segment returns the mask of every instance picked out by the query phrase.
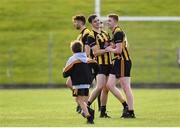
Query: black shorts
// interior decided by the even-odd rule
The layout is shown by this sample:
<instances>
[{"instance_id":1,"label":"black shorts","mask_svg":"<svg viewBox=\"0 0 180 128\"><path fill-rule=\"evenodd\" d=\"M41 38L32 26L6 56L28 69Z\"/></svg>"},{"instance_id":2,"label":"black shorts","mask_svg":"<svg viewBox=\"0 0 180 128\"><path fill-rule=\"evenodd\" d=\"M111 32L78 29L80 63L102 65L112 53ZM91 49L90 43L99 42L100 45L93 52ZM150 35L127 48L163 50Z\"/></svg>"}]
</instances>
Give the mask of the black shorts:
<instances>
[{"instance_id":1,"label":"black shorts","mask_svg":"<svg viewBox=\"0 0 180 128\"><path fill-rule=\"evenodd\" d=\"M131 68L132 64L131 60L126 61L126 60L119 59L115 59L113 67L111 71L111 74L115 74L116 76L116 78L125 77L130 77Z\"/></svg>"},{"instance_id":2,"label":"black shorts","mask_svg":"<svg viewBox=\"0 0 180 128\"><path fill-rule=\"evenodd\" d=\"M109 76L109 74L110 74L112 69L112 65L110 64L108 65L99 65L99 70L98 74L103 74L107 76Z\"/></svg>"},{"instance_id":3,"label":"black shorts","mask_svg":"<svg viewBox=\"0 0 180 128\"><path fill-rule=\"evenodd\" d=\"M72 94L74 97L81 96L88 96L89 94L89 89L87 88L83 88L85 89L73 89Z\"/></svg>"}]
</instances>

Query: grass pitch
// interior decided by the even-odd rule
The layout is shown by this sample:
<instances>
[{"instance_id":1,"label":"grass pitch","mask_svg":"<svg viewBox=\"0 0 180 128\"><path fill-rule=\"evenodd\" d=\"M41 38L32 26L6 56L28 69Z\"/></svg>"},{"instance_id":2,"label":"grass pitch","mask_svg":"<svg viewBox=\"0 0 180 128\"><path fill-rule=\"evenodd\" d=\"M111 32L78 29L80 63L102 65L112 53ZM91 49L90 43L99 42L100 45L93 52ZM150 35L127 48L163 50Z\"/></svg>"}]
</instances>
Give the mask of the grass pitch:
<instances>
[{"instance_id":1,"label":"grass pitch","mask_svg":"<svg viewBox=\"0 0 180 128\"><path fill-rule=\"evenodd\" d=\"M112 118L108 119L100 119L99 114L97 110L97 101L91 106L96 109L95 124L93 125L87 125L85 120L80 115L75 112L75 108L76 104L71 96L71 91L67 89L37 89L33 90L0 90L0 126L62 126L84 126L82 127L91 126L119 126L117 127L128 126L180 126L180 93L180 89L151 89L133 89L135 100L135 110L137 118L135 119L121 119L120 116L122 109L122 107L118 101L110 94L109 96L107 108Z\"/></svg>"}]
</instances>

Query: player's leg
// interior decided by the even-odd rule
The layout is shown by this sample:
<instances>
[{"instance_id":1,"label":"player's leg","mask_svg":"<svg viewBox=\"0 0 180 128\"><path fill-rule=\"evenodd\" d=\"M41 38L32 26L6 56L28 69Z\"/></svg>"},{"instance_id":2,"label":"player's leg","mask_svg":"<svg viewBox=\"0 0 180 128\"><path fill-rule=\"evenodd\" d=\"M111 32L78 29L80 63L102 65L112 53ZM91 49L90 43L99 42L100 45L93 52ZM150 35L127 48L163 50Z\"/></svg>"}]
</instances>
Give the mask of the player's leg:
<instances>
[{"instance_id":1,"label":"player's leg","mask_svg":"<svg viewBox=\"0 0 180 128\"><path fill-rule=\"evenodd\" d=\"M90 96L89 97L88 102L88 106L90 106L100 93L102 89L104 84L104 79L105 81L106 77L104 74L98 74L96 78L96 83L97 81L96 86L93 90Z\"/></svg>"},{"instance_id":2,"label":"player's leg","mask_svg":"<svg viewBox=\"0 0 180 128\"><path fill-rule=\"evenodd\" d=\"M89 94L89 89L85 88L86 89L77 89L73 90L73 96L76 96L76 100L82 109L82 116L86 118L87 118L87 123L93 124L94 123L93 119L94 121L94 110L88 107L85 101L86 98Z\"/></svg>"},{"instance_id":3,"label":"player's leg","mask_svg":"<svg viewBox=\"0 0 180 128\"><path fill-rule=\"evenodd\" d=\"M121 86L125 93L127 100L129 110L133 110L134 109L133 104L134 104L134 100L132 91L130 83L130 77L121 77L120 80Z\"/></svg>"},{"instance_id":4,"label":"player's leg","mask_svg":"<svg viewBox=\"0 0 180 128\"><path fill-rule=\"evenodd\" d=\"M111 117L107 115L106 108L108 98L108 94L109 90L107 89L106 84L103 88L103 90L101 92L101 108L100 117L103 118L109 118Z\"/></svg>"},{"instance_id":5,"label":"player's leg","mask_svg":"<svg viewBox=\"0 0 180 128\"><path fill-rule=\"evenodd\" d=\"M101 111L101 91L100 94L98 96L98 111Z\"/></svg>"},{"instance_id":6,"label":"player's leg","mask_svg":"<svg viewBox=\"0 0 180 128\"><path fill-rule=\"evenodd\" d=\"M122 103L125 101L119 90L116 86L116 79L115 75L111 74L110 74L106 85L107 87L118 100Z\"/></svg>"},{"instance_id":7,"label":"player's leg","mask_svg":"<svg viewBox=\"0 0 180 128\"><path fill-rule=\"evenodd\" d=\"M134 118L135 117L134 110L134 99L130 83L130 77L121 77L120 80L121 86L123 89L125 93L127 101L128 107L128 115L125 116L126 119L126 117L129 118Z\"/></svg>"},{"instance_id":8,"label":"player's leg","mask_svg":"<svg viewBox=\"0 0 180 128\"><path fill-rule=\"evenodd\" d=\"M93 111L95 111L90 108L89 109L87 105L84 101L84 97L82 96L78 96L77 99L78 104L79 104L82 109L82 113L83 117L87 118L87 123L93 124L94 123L93 119L94 121L94 112L92 114L92 110Z\"/></svg>"},{"instance_id":9,"label":"player's leg","mask_svg":"<svg viewBox=\"0 0 180 128\"><path fill-rule=\"evenodd\" d=\"M88 111L86 103L84 101L84 97L82 96L78 96L77 95L76 100L81 107L85 116L85 117L89 117L90 115Z\"/></svg>"},{"instance_id":10,"label":"player's leg","mask_svg":"<svg viewBox=\"0 0 180 128\"><path fill-rule=\"evenodd\" d=\"M123 107L123 111L122 115L125 114L128 108L128 106L124 98L117 87L116 86L116 76L114 74L110 74L106 85L107 87L116 98L122 103Z\"/></svg>"},{"instance_id":11,"label":"player's leg","mask_svg":"<svg viewBox=\"0 0 180 128\"><path fill-rule=\"evenodd\" d=\"M72 90L73 90L72 85L72 81L70 77L68 77L66 82L66 86ZM77 113L81 113L81 108L79 104L77 103L76 111Z\"/></svg>"},{"instance_id":12,"label":"player's leg","mask_svg":"<svg viewBox=\"0 0 180 128\"><path fill-rule=\"evenodd\" d=\"M135 118L134 109L134 100L132 91L130 83L131 83L130 78L131 64L131 60L126 61L122 60L121 59L120 64L121 65L120 72L121 72L120 79L121 86L123 89L125 93L128 105L128 110L126 114L122 116L125 118Z\"/></svg>"}]
</instances>

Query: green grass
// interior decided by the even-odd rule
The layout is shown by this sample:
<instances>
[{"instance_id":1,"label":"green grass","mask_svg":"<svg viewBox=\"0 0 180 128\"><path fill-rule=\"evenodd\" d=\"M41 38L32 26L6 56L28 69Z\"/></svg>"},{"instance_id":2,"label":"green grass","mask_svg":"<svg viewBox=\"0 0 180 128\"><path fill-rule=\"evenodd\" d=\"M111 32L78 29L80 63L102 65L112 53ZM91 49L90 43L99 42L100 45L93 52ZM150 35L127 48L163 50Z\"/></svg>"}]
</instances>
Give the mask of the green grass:
<instances>
[{"instance_id":1,"label":"green grass","mask_svg":"<svg viewBox=\"0 0 180 128\"><path fill-rule=\"evenodd\" d=\"M74 100L71 95L71 91L67 89L50 89L48 90L38 89L36 90L0 90L0 126L36 126L84 126L92 126L86 124L86 120L79 115L75 111L76 104ZM157 90L153 89L152 90L146 89L134 89L135 106L135 110L137 118L135 119L119 119L122 109L122 107L118 100L110 94L109 97L107 107L109 115L111 115L112 119L99 119L99 114L97 110L97 101L91 106L96 109L95 122L95 126L116 126L120 127L125 126L154 126L158 127L163 126L180 126L180 121L179 123L180 115L180 90L162 89Z\"/></svg>"},{"instance_id":2,"label":"green grass","mask_svg":"<svg viewBox=\"0 0 180 128\"><path fill-rule=\"evenodd\" d=\"M0 84L36 83L48 83L48 51L49 33L53 32L53 46L52 59L53 69L53 83L63 83L66 81L62 77L62 69L68 58L71 54L69 47L70 41L75 40L79 32L74 29L71 20L72 16L76 14L84 14L86 17L90 14L94 13L94 0L79 1L75 2L72 0L19 0L1 0L0 3ZM130 47L130 53L133 61L132 78L132 83L163 83L179 83L180 70L177 66L177 50L179 46L180 36L179 37L180 29L180 22L120 22L127 34ZM179 16L180 14L178 6L179 4L179 0L164 0L166 1L158 0L111 0L113 1L103 0L102 3L102 15L105 15L111 12L114 12L123 16L127 15L130 16L147 16L151 15L160 16ZM90 28L88 23L88 28Z\"/></svg>"},{"instance_id":3,"label":"green grass","mask_svg":"<svg viewBox=\"0 0 180 128\"><path fill-rule=\"evenodd\" d=\"M112 13L111 9L113 12L123 16L178 16L180 15L180 11L178 10L180 2L179 0L142 0L110 0L112 1L106 0L102 0L102 7L101 12L102 10L102 15L107 15L108 13Z\"/></svg>"}]
</instances>

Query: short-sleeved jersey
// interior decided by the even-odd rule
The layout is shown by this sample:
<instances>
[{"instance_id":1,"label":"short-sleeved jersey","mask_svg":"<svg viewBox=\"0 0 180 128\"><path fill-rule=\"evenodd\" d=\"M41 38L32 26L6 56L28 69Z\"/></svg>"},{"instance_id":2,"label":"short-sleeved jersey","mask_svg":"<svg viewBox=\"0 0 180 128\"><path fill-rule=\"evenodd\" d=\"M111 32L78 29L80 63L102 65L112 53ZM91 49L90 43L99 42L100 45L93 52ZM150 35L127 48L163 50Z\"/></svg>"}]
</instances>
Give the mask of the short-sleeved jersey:
<instances>
[{"instance_id":1,"label":"short-sleeved jersey","mask_svg":"<svg viewBox=\"0 0 180 128\"><path fill-rule=\"evenodd\" d=\"M87 39L88 41L88 36L90 32L87 28L84 28L79 35L78 34L77 40L80 40L83 44L83 51L85 51L85 45L88 45ZM88 57L93 59L94 57L92 50L91 48L90 52L90 56L88 56Z\"/></svg>"},{"instance_id":2,"label":"short-sleeved jersey","mask_svg":"<svg viewBox=\"0 0 180 128\"><path fill-rule=\"evenodd\" d=\"M127 41L125 32L118 26L117 26L112 33L113 37L112 38L113 43L116 43L114 44L118 43L122 43L122 53L120 54L114 54L114 57L117 58L119 57L124 60L130 60L129 51L128 53L127 45Z\"/></svg>"},{"instance_id":3,"label":"short-sleeved jersey","mask_svg":"<svg viewBox=\"0 0 180 128\"><path fill-rule=\"evenodd\" d=\"M102 33L97 33L96 31L92 30L89 34L88 38L88 42L91 48L96 45L97 45L99 49L104 49L108 46L110 45L110 38L108 34L106 32L102 31L100 32ZM101 55L97 56L96 55L96 59L98 64L107 65L112 64L112 62L111 53L109 52L107 52Z\"/></svg>"},{"instance_id":4,"label":"short-sleeved jersey","mask_svg":"<svg viewBox=\"0 0 180 128\"><path fill-rule=\"evenodd\" d=\"M87 43L87 38L90 32L87 28L84 28L79 35L78 34L77 40L80 40L83 44L84 47ZM84 48L83 49L84 51Z\"/></svg>"}]
</instances>

